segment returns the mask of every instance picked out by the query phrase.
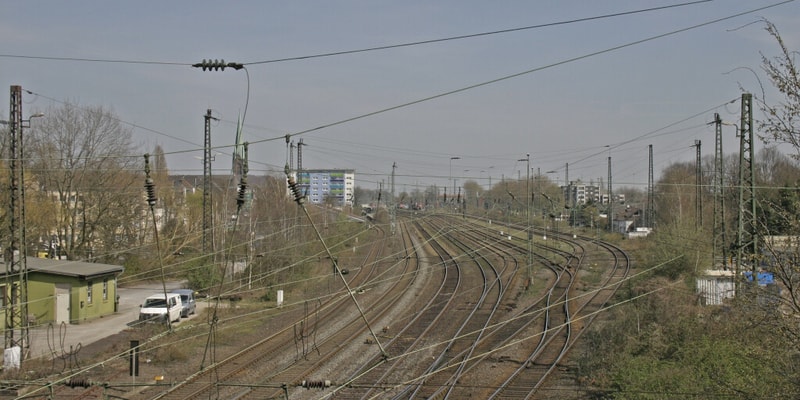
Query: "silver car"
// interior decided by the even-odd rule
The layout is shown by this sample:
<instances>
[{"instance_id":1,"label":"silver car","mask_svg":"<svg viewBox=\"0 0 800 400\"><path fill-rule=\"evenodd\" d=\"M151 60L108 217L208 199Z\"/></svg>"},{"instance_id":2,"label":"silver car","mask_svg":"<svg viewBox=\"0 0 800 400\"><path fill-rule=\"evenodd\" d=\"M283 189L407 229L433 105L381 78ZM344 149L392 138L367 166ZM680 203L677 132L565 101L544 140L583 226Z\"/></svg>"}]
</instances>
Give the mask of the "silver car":
<instances>
[{"instance_id":1,"label":"silver car","mask_svg":"<svg viewBox=\"0 0 800 400\"><path fill-rule=\"evenodd\" d=\"M181 316L182 318L186 318L190 315L195 314L196 310L196 304L194 296L194 291L190 289L175 289L170 292L175 293L180 295L182 303Z\"/></svg>"}]
</instances>

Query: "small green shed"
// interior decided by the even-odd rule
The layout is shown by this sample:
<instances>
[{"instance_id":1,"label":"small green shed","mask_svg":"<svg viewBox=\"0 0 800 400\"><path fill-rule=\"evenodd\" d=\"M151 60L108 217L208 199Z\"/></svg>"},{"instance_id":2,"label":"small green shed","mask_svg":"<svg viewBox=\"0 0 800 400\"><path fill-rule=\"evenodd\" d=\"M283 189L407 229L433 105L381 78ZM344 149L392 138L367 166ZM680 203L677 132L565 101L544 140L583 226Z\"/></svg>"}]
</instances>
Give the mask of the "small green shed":
<instances>
[{"instance_id":1,"label":"small green shed","mask_svg":"<svg viewBox=\"0 0 800 400\"><path fill-rule=\"evenodd\" d=\"M117 278L125 269L121 266L78 261L58 260L28 257L26 261L28 272L28 313L32 324L55 322L79 323L112 314L118 310L117 284Z\"/></svg>"}]
</instances>

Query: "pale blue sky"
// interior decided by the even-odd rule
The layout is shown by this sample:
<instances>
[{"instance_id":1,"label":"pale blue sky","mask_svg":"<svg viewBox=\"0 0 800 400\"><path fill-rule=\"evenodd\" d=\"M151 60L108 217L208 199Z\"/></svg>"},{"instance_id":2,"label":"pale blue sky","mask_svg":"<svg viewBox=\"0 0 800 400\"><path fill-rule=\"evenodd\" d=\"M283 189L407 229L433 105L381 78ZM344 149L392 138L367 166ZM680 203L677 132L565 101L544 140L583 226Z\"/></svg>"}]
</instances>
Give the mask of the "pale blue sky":
<instances>
[{"instance_id":1,"label":"pale blue sky","mask_svg":"<svg viewBox=\"0 0 800 400\"><path fill-rule=\"evenodd\" d=\"M694 160L693 142L700 138L704 155L714 155L713 127L706 126L716 110L727 121L737 122L740 105L719 106L741 96L740 85L761 97L754 70L767 85L760 71L761 54L776 55L777 47L757 20L764 17L777 25L790 48L800 50L800 6L791 2L634 45L626 45L781 2L762 0L718 0L635 14L457 40L353 54L269 63L256 62L475 34L681 4L677 1L550 0L546 1L170 1L166 2L50 1L6 1L0 10L0 90L16 84L41 96L24 94L23 112L28 115L67 100L85 105L110 107L122 120L147 129L133 128L143 154L159 143L169 155L168 164L173 173L202 174L203 115L209 107L221 121L212 128L212 146L229 146L234 142L236 120L246 105L247 75L244 71L205 72L187 66L211 57L249 64L250 94L243 136L250 144L250 172L281 171L286 161L285 136L528 71L516 77L295 136L306 143L303 159L305 168L356 168L359 184L370 189L389 176L396 161L399 189L447 183L451 168L454 176L483 182L525 173L525 163L516 161L530 154L533 171L559 171L550 177L564 181L564 163L570 163L570 179L596 180L607 176L606 157L612 156L615 187L647 184L647 145L653 144L656 171L672 162ZM230 147L216 150L215 174L230 170ZM52 60L19 56L158 62L150 64ZM738 145L732 128L725 132L725 152L736 152ZM8 95L3 96L0 115L8 115Z\"/></svg>"}]
</instances>

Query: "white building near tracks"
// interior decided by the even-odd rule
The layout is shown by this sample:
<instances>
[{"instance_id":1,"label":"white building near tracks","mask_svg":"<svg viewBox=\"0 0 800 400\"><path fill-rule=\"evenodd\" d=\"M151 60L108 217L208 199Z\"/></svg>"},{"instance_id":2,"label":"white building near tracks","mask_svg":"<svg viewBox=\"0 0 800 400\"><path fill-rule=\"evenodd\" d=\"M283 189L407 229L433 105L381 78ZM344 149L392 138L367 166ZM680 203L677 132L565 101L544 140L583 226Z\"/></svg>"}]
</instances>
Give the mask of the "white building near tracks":
<instances>
[{"instance_id":1,"label":"white building near tracks","mask_svg":"<svg viewBox=\"0 0 800 400\"><path fill-rule=\"evenodd\" d=\"M355 172L351 169L305 169L298 172L298 183L302 191L310 203L315 204L323 204L327 203L339 206L352 206L354 198L355 178Z\"/></svg>"}]
</instances>

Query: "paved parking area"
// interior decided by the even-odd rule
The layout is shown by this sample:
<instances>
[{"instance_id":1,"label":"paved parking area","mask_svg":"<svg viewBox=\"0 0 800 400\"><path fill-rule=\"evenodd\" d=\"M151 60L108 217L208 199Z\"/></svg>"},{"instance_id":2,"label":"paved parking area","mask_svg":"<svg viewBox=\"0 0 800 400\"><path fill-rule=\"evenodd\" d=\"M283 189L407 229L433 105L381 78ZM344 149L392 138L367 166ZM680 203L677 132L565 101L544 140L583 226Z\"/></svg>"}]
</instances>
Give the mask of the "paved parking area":
<instances>
[{"instance_id":1,"label":"paved parking area","mask_svg":"<svg viewBox=\"0 0 800 400\"><path fill-rule=\"evenodd\" d=\"M77 324L56 324L36 327L29 330L31 357L35 358L57 354L64 354L79 345L84 346L112 335L138 323L138 317L140 305L148 295L160 293L163 289L161 283L154 283L134 287L118 288L120 299L119 308L117 313L93 320ZM179 282L171 282L166 285L168 290L182 288L183 284Z\"/></svg>"}]
</instances>

